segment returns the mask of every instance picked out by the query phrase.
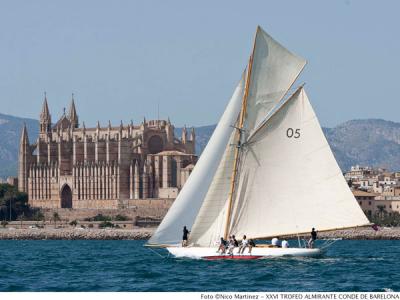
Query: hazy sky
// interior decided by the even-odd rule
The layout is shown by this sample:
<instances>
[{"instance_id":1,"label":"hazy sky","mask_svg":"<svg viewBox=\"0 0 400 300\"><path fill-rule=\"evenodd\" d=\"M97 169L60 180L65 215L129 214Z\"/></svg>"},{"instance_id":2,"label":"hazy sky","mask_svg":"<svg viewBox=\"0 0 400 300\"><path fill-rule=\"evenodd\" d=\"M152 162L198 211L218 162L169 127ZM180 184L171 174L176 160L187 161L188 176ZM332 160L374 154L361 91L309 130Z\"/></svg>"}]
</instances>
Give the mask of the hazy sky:
<instances>
[{"instance_id":1,"label":"hazy sky","mask_svg":"<svg viewBox=\"0 0 400 300\"><path fill-rule=\"evenodd\" d=\"M68 108L73 91L80 120L93 127L98 119L104 126L110 118L113 124L128 123L132 118L135 124L140 122L145 115L147 119L157 118L157 107L159 103L160 118L170 117L176 125L208 125L217 121L230 97L250 54L254 32L258 24L287 48L309 60L300 80L306 82L306 89L323 126L333 126L343 121L358 118L382 118L400 122L399 72L400 68L400 1L281 1L70 1L2 1L0 7L0 112L20 116L38 118L43 100L43 92L46 91L54 123L61 114L64 106Z\"/></svg>"}]
</instances>

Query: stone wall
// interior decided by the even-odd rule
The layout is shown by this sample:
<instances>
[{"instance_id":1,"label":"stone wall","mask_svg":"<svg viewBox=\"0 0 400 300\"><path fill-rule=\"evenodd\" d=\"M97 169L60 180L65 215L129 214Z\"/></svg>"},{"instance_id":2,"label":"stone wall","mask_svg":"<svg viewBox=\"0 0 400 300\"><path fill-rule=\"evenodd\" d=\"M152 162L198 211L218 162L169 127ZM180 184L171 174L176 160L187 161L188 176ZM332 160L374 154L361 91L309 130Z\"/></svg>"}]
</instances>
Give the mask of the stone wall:
<instances>
[{"instance_id":1,"label":"stone wall","mask_svg":"<svg viewBox=\"0 0 400 300\"><path fill-rule=\"evenodd\" d=\"M82 220L101 214L107 216L115 217L117 214L126 216L135 220L137 216L144 217L163 218L174 201L170 199L147 199L145 200L126 200L126 204L125 208L107 209L84 209L86 208L78 209L70 209L66 208L60 209L42 209L46 220L50 220L52 217L54 212L57 212L63 221Z\"/></svg>"}]
</instances>

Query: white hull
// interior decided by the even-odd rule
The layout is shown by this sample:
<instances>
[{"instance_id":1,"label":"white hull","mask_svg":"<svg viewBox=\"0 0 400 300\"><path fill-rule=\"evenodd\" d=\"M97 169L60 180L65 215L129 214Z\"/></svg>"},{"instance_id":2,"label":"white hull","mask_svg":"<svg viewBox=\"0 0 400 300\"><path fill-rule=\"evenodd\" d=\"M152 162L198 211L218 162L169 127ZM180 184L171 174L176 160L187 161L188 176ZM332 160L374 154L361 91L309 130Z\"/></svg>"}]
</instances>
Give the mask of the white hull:
<instances>
[{"instance_id":1,"label":"white hull","mask_svg":"<svg viewBox=\"0 0 400 300\"><path fill-rule=\"evenodd\" d=\"M322 250L317 248L312 249L304 248L274 248L254 247L251 252L251 256L274 257L290 256L297 257L311 257L318 256L322 254ZM226 256L218 253L216 247L168 247L167 249L170 253L176 257L183 257L196 259L200 259L209 257ZM250 255L247 248L242 255L246 256ZM234 252L235 257L237 256L238 248L235 248L233 254Z\"/></svg>"}]
</instances>

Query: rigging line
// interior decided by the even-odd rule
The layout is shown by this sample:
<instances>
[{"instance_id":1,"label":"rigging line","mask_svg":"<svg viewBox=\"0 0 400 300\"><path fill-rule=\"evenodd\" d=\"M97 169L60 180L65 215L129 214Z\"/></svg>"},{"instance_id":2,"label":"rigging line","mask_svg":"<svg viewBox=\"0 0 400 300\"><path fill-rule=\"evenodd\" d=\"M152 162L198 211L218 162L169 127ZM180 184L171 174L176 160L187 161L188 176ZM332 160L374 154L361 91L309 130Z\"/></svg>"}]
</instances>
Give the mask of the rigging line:
<instances>
[{"instance_id":1,"label":"rigging line","mask_svg":"<svg viewBox=\"0 0 400 300\"><path fill-rule=\"evenodd\" d=\"M149 247L146 249L148 249L162 258L166 259L167 257L168 259L169 255L165 256L163 256L159 253L153 249Z\"/></svg>"},{"instance_id":2,"label":"rigging line","mask_svg":"<svg viewBox=\"0 0 400 300\"><path fill-rule=\"evenodd\" d=\"M333 240L326 240L324 244L320 247L322 250L327 248L331 246L339 240L341 239L335 239Z\"/></svg>"}]
</instances>

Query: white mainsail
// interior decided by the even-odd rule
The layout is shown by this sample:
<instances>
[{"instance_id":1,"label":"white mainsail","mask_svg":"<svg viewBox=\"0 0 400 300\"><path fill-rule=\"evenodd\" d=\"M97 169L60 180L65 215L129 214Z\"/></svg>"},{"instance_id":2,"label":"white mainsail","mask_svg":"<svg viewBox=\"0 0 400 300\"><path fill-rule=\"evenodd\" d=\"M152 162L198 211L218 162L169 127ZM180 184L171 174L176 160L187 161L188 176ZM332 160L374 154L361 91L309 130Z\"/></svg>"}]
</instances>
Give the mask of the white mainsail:
<instances>
[{"instance_id":1,"label":"white mainsail","mask_svg":"<svg viewBox=\"0 0 400 300\"><path fill-rule=\"evenodd\" d=\"M230 233L239 236L244 234L253 238L258 238L309 232L314 227L321 231L360 226L365 226L369 223L350 190L333 155L306 94L303 88L299 88L284 105L278 109L247 143L243 145L240 163L240 173L232 215Z\"/></svg>"},{"instance_id":2,"label":"white mainsail","mask_svg":"<svg viewBox=\"0 0 400 300\"><path fill-rule=\"evenodd\" d=\"M245 78L244 73L231 99L209 141L194 169L181 191L156 231L148 242L149 245L172 245L177 244L181 241L183 225L191 228L202 204L228 144L234 128L231 126L236 123L240 111L243 95Z\"/></svg>"}]
</instances>

